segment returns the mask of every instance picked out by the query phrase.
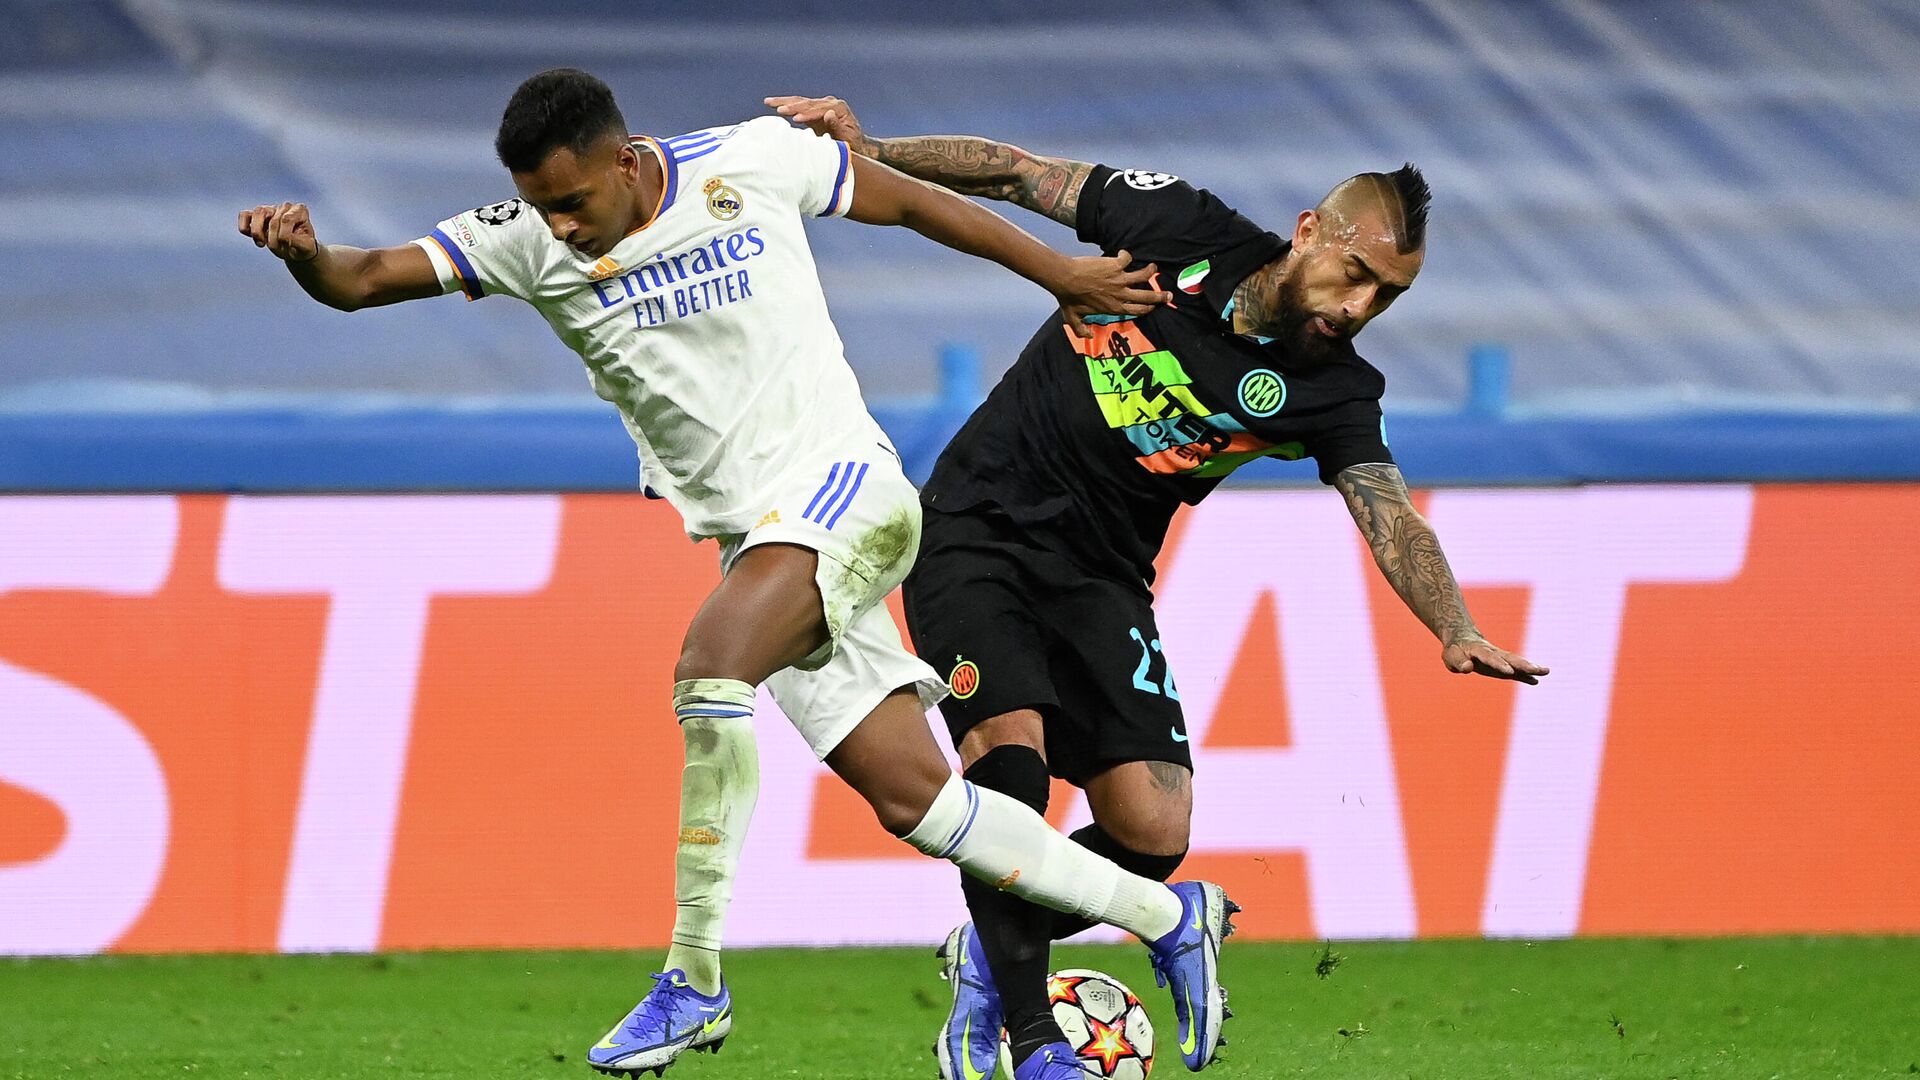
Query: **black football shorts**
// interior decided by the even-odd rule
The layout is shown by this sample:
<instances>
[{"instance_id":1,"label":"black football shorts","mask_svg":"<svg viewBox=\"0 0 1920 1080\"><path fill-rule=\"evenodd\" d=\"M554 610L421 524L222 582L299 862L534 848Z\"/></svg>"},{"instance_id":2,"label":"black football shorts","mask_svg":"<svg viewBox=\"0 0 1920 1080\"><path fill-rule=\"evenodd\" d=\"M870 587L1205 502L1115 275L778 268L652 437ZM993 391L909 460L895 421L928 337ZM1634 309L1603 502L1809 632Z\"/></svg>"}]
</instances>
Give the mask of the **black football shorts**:
<instances>
[{"instance_id":1,"label":"black football shorts","mask_svg":"<svg viewBox=\"0 0 1920 1080\"><path fill-rule=\"evenodd\" d=\"M926 509L921 554L903 586L906 614L917 654L947 678L953 694L940 705L955 745L978 723L1004 713L1032 707L1043 715L1050 772L1077 785L1119 763L1160 760L1193 767L1183 715L1145 586L1090 573L997 510L982 508L955 514Z\"/></svg>"}]
</instances>

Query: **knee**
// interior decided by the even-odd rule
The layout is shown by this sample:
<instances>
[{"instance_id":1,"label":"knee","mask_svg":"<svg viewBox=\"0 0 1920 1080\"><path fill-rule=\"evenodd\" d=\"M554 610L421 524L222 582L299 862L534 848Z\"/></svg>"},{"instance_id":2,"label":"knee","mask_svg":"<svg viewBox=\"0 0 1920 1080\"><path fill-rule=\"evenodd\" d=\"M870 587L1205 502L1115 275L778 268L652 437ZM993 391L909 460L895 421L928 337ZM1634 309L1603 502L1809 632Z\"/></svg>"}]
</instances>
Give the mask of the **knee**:
<instances>
[{"instance_id":1,"label":"knee","mask_svg":"<svg viewBox=\"0 0 1920 1080\"><path fill-rule=\"evenodd\" d=\"M728 650L712 641L711 636L690 633L684 641L674 669L674 678L677 683L697 679L740 678L738 657Z\"/></svg>"},{"instance_id":2,"label":"knee","mask_svg":"<svg viewBox=\"0 0 1920 1080\"><path fill-rule=\"evenodd\" d=\"M1156 856L1181 856L1187 852L1190 844L1190 823L1187 818L1122 816L1120 821L1103 821L1102 825L1119 843L1136 852Z\"/></svg>"},{"instance_id":3,"label":"knee","mask_svg":"<svg viewBox=\"0 0 1920 1080\"><path fill-rule=\"evenodd\" d=\"M1116 842L1133 851L1146 855L1168 857L1184 855L1189 849L1191 832L1191 795L1170 793L1156 798L1130 800L1121 804L1095 808L1095 820Z\"/></svg>"},{"instance_id":4,"label":"knee","mask_svg":"<svg viewBox=\"0 0 1920 1080\"><path fill-rule=\"evenodd\" d=\"M894 837L903 839L913 832L925 816L932 802L920 803L916 800L888 796L874 800L872 808L881 827Z\"/></svg>"},{"instance_id":5,"label":"knee","mask_svg":"<svg viewBox=\"0 0 1920 1080\"><path fill-rule=\"evenodd\" d=\"M1007 747L1024 747L1037 754L1044 764L1045 731L1043 718L1037 710L1022 709L985 719L966 732L957 748L964 768L970 768L995 750Z\"/></svg>"},{"instance_id":6,"label":"knee","mask_svg":"<svg viewBox=\"0 0 1920 1080\"><path fill-rule=\"evenodd\" d=\"M892 836L903 839L915 831L926 818L936 799L953 774L943 769L938 775L924 769L925 775L908 775L869 796L869 803L880 825Z\"/></svg>"}]
</instances>

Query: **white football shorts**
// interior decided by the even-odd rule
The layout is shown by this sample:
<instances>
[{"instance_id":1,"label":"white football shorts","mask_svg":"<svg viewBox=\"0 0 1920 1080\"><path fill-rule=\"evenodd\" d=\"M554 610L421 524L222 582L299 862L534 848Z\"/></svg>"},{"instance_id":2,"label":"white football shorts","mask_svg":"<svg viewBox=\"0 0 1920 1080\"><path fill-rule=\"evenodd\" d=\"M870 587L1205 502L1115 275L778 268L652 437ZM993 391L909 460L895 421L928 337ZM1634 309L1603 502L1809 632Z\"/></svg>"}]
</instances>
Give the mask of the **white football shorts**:
<instances>
[{"instance_id":1,"label":"white football shorts","mask_svg":"<svg viewBox=\"0 0 1920 1080\"><path fill-rule=\"evenodd\" d=\"M773 697L819 759L824 759L888 694L912 686L926 710L947 696L947 686L934 670L906 649L884 599L903 582L919 551L922 518L918 495L893 455L877 445L867 459L824 463L818 470L798 470L791 490L777 497L756 526L745 534L719 537L723 574L746 549L765 543L787 543L807 548L819 554L816 576L829 632L828 642L802 662L774 674L766 683Z\"/></svg>"}]
</instances>

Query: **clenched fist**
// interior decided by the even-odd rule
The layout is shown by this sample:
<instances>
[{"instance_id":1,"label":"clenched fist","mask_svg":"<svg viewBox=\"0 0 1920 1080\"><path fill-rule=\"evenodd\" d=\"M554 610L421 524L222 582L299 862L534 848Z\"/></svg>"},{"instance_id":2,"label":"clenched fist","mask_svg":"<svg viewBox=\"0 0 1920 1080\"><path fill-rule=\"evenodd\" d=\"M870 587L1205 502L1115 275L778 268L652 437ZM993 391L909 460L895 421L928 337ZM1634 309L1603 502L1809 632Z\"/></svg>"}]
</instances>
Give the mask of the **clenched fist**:
<instances>
[{"instance_id":1,"label":"clenched fist","mask_svg":"<svg viewBox=\"0 0 1920 1080\"><path fill-rule=\"evenodd\" d=\"M276 256L290 263L310 261L317 256L319 247L306 204L283 202L277 206L263 205L240 212L238 219L238 231L253 240L257 246L267 248Z\"/></svg>"}]
</instances>

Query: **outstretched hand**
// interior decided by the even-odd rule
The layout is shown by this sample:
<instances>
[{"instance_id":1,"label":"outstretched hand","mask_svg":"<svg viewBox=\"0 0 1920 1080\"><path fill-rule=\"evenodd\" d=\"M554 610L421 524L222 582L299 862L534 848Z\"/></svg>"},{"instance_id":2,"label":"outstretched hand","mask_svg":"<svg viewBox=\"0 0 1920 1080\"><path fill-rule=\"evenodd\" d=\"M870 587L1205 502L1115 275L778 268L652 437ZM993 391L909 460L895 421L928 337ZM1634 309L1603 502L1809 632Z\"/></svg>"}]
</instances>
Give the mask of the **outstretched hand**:
<instances>
[{"instance_id":1,"label":"outstretched hand","mask_svg":"<svg viewBox=\"0 0 1920 1080\"><path fill-rule=\"evenodd\" d=\"M860 124L845 101L836 97L775 96L765 98L764 103L774 108L777 113L818 133L827 135L846 143L857 150L861 145L863 134Z\"/></svg>"},{"instance_id":2,"label":"outstretched hand","mask_svg":"<svg viewBox=\"0 0 1920 1080\"><path fill-rule=\"evenodd\" d=\"M1085 322L1086 317L1096 315L1138 316L1172 300L1171 294L1157 288L1152 282L1158 271L1156 265L1151 263L1133 272L1126 269L1132 260L1124 249L1113 256L1087 256L1069 259L1064 279L1049 288L1060 301L1062 313L1070 330L1081 339L1093 336Z\"/></svg>"},{"instance_id":3,"label":"outstretched hand","mask_svg":"<svg viewBox=\"0 0 1920 1080\"><path fill-rule=\"evenodd\" d=\"M1461 674L1473 673L1495 678L1537 684L1540 677L1549 674L1549 668L1534 663L1519 655L1499 648L1482 639L1449 643L1443 650L1443 661L1451 671Z\"/></svg>"},{"instance_id":4,"label":"outstretched hand","mask_svg":"<svg viewBox=\"0 0 1920 1080\"><path fill-rule=\"evenodd\" d=\"M284 202L278 206L262 205L240 212L238 219L238 231L286 262L306 262L318 256L318 244L307 206L300 203Z\"/></svg>"}]
</instances>

